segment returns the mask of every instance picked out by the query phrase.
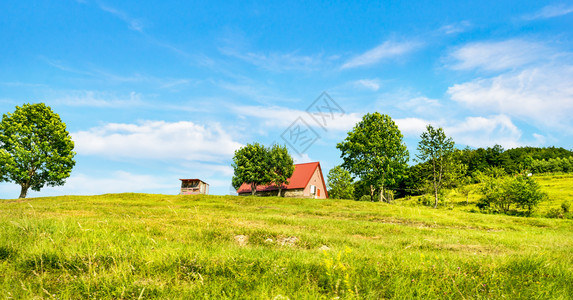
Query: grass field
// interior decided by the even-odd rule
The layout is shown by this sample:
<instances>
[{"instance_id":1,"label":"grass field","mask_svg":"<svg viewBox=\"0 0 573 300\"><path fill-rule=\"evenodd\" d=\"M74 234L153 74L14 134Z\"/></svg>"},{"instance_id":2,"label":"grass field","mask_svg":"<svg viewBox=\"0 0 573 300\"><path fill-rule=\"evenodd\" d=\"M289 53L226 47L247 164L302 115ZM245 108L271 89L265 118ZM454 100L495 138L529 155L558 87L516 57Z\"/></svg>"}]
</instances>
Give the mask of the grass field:
<instances>
[{"instance_id":1,"label":"grass field","mask_svg":"<svg viewBox=\"0 0 573 300\"><path fill-rule=\"evenodd\" d=\"M573 220L530 218L472 213L462 209L435 209L419 206L349 201L221 196L176 196L137 194L113 194L97 196L71 196L17 200L0 200L0 298L58 298L139 298L249 298L266 299L367 298L471 299L492 298L533 299L571 299L573 294ZM540 181L558 206L564 197L570 197L573 188L562 182L572 178L559 176Z\"/></svg>"}]
</instances>

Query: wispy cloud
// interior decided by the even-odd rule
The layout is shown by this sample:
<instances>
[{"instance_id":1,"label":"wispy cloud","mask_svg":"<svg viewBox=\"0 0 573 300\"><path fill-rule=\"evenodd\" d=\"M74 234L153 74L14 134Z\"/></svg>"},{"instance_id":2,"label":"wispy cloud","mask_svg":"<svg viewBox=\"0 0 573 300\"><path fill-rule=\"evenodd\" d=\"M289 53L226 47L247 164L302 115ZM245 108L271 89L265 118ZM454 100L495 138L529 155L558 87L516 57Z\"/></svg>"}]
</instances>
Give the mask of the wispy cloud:
<instances>
[{"instance_id":1,"label":"wispy cloud","mask_svg":"<svg viewBox=\"0 0 573 300\"><path fill-rule=\"evenodd\" d=\"M88 90L75 90L69 91L55 91L47 93L47 101L50 103L69 106L107 108L129 108L145 106L145 102L141 100L141 95L135 92L131 92L127 95L118 95L113 93Z\"/></svg>"},{"instance_id":2,"label":"wispy cloud","mask_svg":"<svg viewBox=\"0 0 573 300\"><path fill-rule=\"evenodd\" d=\"M458 70L480 69L490 71L499 71L523 66L533 62L544 60L551 58L551 49L541 44L518 39L495 42L482 42L472 43L461 47L450 53L450 59L454 61L450 68Z\"/></svg>"},{"instance_id":3,"label":"wispy cloud","mask_svg":"<svg viewBox=\"0 0 573 300\"><path fill-rule=\"evenodd\" d=\"M125 22L128 25L129 29L139 32L143 33L144 29L144 27L143 23L140 19L134 18L130 16L126 13L122 11L105 4L102 3L98 1L97 3L100 9L111 14Z\"/></svg>"},{"instance_id":4,"label":"wispy cloud","mask_svg":"<svg viewBox=\"0 0 573 300\"><path fill-rule=\"evenodd\" d=\"M377 91L380 89L381 85L381 81L378 79L361 79L352 82L352 85L356 87L361 89L365 89L373 91Z\"/></svg>"},{"instance_id":5,"label":"wispy cloud","mask_svg":"<svg viewBox=\"0 0 573 300\"><path fill-rule=\"evenodd\" d=\"M367 66L379 63L384 60L390 59L404 55L414 51L422 46L422 43L414 41L403 42L387 41L376 47L350 59L345 63L341 67L341 69L347 69L359 67Z\"/></svg>"},{"instance_id":6,"label":"wispy cloud","mask_svg":"<svg viewBox=\"0 0 573 300\"><path fill-rule=\"evenodd\" d=\"M535 13L522 16L523 20L530 20L545 19L563 16L568 14L573 13L573 5L558 4L554 5L549 5L544 7L539 11Z\"/></svg>"},{"instance_id":7,"label":"wispy cloud","mask_svg":"<svg viewBox=\"0 0 573 300\"><path fill-rule=\"evenodd\" d=\"M468 30L472 26L470 22L468 21L463 21L455 23L454 23L442 26L440 29L440 31L448 35L450 35L464 32Z\"/></svg>"},{"instance_id":8,"label":"wispy cloud","mask_svg":"<svg viewBox=\"0 0 573 300\"><path fill-rule=\"evenodd\" d=\"M321 55L301 55L296 52L286 53L273 52L267 53L247 52L243 53L229 47L225 47L218 50L223 54L229 56L234 57L263 69L275 72L296 71L311 71L319 69L326 60Z\"/></svg>"}]
</instances>

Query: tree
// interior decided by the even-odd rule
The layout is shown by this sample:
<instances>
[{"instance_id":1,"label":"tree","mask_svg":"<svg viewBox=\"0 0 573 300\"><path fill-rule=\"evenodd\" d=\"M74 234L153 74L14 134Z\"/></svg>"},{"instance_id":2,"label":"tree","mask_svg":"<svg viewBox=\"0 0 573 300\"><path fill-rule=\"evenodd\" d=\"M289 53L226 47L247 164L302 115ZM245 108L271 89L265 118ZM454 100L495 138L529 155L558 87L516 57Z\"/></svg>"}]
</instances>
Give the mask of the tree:
<instances>
[{"instance_id":1,"label":"tree","mask_svg":"<svg viewBox=\"0 0 573 300\"><path fill-rule=\"evenodd\" d=\"M418 145L418 151L417 158L422 163L428 162L428 165L430 169L430 179L435 199L434 208L437 208L439 195L444 184L446 174L451 170L453 165L454 141L446 136L442 128L435 129L430 125L426 126L427 131L421 134L421 140Z\"/></svg>"},{"instance_id":2,"label":"tree","mask_svg":"<svg viewBox=\"0 0 573 300\"><path fill-rule=\"evenodd\" d=\"M394 186L399 179L404 175L409 155L406 146L402 141L403 137L398 127L390 117L376 112L377 113L367 114L355 126L343 142L337 144L337 148L342 152L341 157L343 161L342 167L349 171L370 186L370 193L371 201L375 200L379 191L380 200L387 200L384 191L385 187Z\"/></svg>"},{"instance_id":3,"label":"tree","mask_svg":"<svg viewBox=\"0 0 573 300\"><path fill-rule=\"evenodd\" d=\"M269 160L268 149L264 146L255 142L254 144L249 144L235 151L233 159L234 177L233 175L232 183L235 189L238 189L244 183L250 184L252 196L256 194L256 185L264 185L269 184L272 180L268 164Z\"/></svg>"},{"instance_id":4,"label":"tree","mask_svg":"<svg viewBox=\"0 0 573 300\"><path fill-rule=\"evenodd\" d=\"M340 166L336 166L330 170L327 176L328 194L330 198L335 199L353 199L354 195L354 184L350 172L344 169Z\"/></svg>"},{"instance_id":5,"label":"tree","mask_svg":"<svg viewBox=\"0 0 573 300\"><path fill-rule=\"evenodd\" d=\"M531 215L533 210L546 196L546 194L542 192L540 187L535 181L532 177L527 176L523 175L518 176L514 177L509 188L510 188L510 193L512 197L513 202L519 207L527 210L527 215Z\"/></svg>"},{"instance_id":6,"label":"tree","mask_svg":"<svg viewBox=\"0 0 573 300\"><path fill-rule=\"evenodd\" d=\"M278 196L281 196L281 193L283 184L289 184L288 180L292 175L294 171L294 165L292 157L290 155L286 146L281 146L274 144L269 150L269 162L268 160L271 179L271 183L272 183L278 187Z\"/></svg>"},{"instance_id":7,"label":"tree","mask_svg":"<svg viewBox=\"0 0 573 300\"><path fill-rule=\"evenodd\" d=\"M35 104L25 104L21 107L17 107L14 113L4 114L0 126L0 180L15 182L21 186L20 198L26 198L28 189L38 191L46 185L51 186L63 185L70 175L75 163L74 158L75 154L73 150L74 144L69 134L66 130L66 125L61 120L58 114L54 113L51 108L42 103Z\"/></svg>"}]
</instances>

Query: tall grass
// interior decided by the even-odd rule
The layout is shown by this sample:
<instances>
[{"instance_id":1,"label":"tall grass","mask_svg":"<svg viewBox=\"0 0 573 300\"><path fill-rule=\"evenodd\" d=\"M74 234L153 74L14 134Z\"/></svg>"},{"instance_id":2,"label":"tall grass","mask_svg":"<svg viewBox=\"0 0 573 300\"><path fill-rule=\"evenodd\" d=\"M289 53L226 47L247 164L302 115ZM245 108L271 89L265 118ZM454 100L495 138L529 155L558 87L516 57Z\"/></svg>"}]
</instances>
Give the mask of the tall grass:
<instances>
[{"instance_id":1,"label":"tall grass","mask_svg":"<svg viewBox=\"0 0 573 300\"><path fill-rule=\"evenodd\" d=\"M206 298L308 299L323 298L441 298L472 299L476 298L569 299L573 293L573 221L489 215L461 211L337 200L296 199L219 196L174 196L135 194L114 194L88 197L72 196L0 201L0 298L49 298L68 299L91 298L167 298L171 299ZM242 247L234 238L240 234L249 240Z\"/></svg>"}]
</instances>

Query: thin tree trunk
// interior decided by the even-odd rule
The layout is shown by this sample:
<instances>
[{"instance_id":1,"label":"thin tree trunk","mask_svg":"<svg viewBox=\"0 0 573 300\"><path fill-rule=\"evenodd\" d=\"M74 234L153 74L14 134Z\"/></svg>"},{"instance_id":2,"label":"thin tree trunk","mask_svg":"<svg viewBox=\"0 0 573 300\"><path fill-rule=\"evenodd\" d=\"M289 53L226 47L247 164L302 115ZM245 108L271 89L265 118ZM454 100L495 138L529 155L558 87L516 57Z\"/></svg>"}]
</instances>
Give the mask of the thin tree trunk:
<instances>
[{"instance_id":1,"label":"thin tree trunk","mask_svg":"<svg viewBox=\"0 0 573 300\"><path fill-rule=\"evenodd\" d=\"M380 202L384 201L385 202L389 203L388 199L385 197L384 192L384 186L381 186L380 195Z\"/></svg>"},{"instance_id":2,"label":"thin tree trunk","mask_svg":"<svg viewBox=\"0 0 573 300\"><path fill-rule=\"evenodd\" d=\"M281 197L281 192L282 190L280 186L278 190L278 195L276 196Z\"/></svg>"},{"instance_id":3,"label":"thin tree trunk","mask_svg":"<svg viewBox=\"0 0 573 300\"><path fill-rule=\"evenodd\" d=\"M253 197L256 193L256 184L252 183L251 186L251 191Z\"/></svg>"},{"instance_id":4,"label":"thin tree trunk","mask_svg":"<svg viewBox=\"0 0 573 300\"><path fill-rule=\"evenodd\" d=\"M24 184L22 184L21 187L21 192L19 198L26 198L27 194L28 186Z\"/></svg>"},{"instance_id":5,"label":"thin tree trunk","mask_svg":"<svg viewBox=\"0 0 573 300\"><path fill-rule=\"evenodd\" d=\"M371 202L374 202L374 193L375 191L373 185L370 185L370 192Z\"/></svg>"}]
</instances>

